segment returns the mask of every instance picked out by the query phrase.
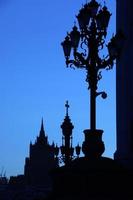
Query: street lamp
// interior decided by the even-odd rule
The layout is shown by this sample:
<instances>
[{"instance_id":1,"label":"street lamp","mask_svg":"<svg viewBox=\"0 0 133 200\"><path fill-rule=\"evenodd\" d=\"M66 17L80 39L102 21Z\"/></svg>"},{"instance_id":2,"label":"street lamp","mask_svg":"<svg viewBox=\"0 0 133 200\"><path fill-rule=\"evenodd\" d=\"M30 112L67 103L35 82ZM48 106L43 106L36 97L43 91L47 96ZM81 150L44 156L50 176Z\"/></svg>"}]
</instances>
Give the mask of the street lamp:
<instances>
[{"instance_id":1,"label":"street lamp","mask_svg":"<svg viewBox=\"0 0 133 200\"><path fill-rule=\"evenodd\" d=\"M112 69L115 60L118 56L120 47L117 47L121 44L122 38L119 37L119 34L115 35L106 46L108 50L108 55L104 58L100 58L100 51L104 48L105 44L105 40L107 35L107 30L111 14L106 6L101 7L101 6L96 0L92 0L88 3L87 3L81 8L77 17L79 29L75 24L72 31L68 33L65 39L61 44L63 48L67 66L85 69L87 73L87 77L86 80L88 84L88 88L90 91L90 129L84 131L85 135L85 141L83 144L82 149L86 157L87 156L97 156L101 155L104 151L104 145L101 138L103 131L96 129L96 97L100 95L102 98L106 98L107 94L104 92L97 92L98 88L97 84L102 77L100 72L104 69ZM93 152L88 148L92 147ZM94 146L91 144L94 143ZM97 144L97 149L96 147Z\"/></svg>"}]
</instances>

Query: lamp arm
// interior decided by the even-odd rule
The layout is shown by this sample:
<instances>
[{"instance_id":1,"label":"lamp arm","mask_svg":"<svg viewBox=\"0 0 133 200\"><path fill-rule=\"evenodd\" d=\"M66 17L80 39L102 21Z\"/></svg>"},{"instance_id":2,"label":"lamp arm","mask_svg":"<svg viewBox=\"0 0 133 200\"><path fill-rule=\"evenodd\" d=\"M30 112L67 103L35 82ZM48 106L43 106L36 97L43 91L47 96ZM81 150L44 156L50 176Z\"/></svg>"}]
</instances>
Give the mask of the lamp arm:
<instances>
[{"instance_id":1,"label":"lamp arm","mask_svg":"<svg viewBox=\"0 0 133 200\"><path fill-rule=\"evenodd\" d=\"M109 70L113 68L115 58L109 58L106 60L104 60L100 63L102 64L97 67L98 69L98 71L102 69L104 69Z\"/></svg>"},{"instance_id":2,"label":"lamp arm","mask_svg":"<svg viewBox=\"0 0 133 200\"><path fill-rule=\"evenodd\" d=\"M81 63L81 65L86 65L86 59L84 57L84 53L79 53L76 51L74 51L74 57L77 62Z\"/></svg>"},{"instance_id":3,"label":"lamp arm","mask_svg":"<svg viewBox=\"0 0 133 200\"><path fill-rule=\"evenodd\" d=\"M82 68L83 69L84 68L85 70L86 67L80 63L74 60L67 60L66 63L67 67L69 67L75 69L75 67L78 68Z\"/></svg>"}]
</instances>

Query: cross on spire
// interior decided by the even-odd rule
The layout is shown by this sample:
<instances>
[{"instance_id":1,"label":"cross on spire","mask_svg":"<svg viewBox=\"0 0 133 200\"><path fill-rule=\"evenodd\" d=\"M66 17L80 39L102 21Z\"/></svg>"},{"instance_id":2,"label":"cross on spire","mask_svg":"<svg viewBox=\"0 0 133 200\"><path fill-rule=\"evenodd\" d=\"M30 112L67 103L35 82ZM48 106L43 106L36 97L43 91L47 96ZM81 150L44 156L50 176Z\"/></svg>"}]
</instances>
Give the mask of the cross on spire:
<instances>
[{"instance_id":1,"label":"cross on spire","mask_svg":"<svg viewBox=\"0 0 133 200\"><path fill-rule=\"evenodd\" d=\"M70 106L69 107L68 101L67 99L65 106L66 108L66 116L68 116L68 110Z\"/></svg>"}]
</instances>

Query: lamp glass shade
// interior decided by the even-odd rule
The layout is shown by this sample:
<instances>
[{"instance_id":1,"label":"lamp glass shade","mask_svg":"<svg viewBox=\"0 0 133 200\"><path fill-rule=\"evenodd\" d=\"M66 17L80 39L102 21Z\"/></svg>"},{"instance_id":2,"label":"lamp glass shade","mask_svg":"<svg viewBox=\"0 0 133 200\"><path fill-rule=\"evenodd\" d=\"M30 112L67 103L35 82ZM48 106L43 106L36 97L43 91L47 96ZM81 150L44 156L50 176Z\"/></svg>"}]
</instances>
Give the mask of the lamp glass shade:
<instances>
[{"instance_id":1,"label":"lamp glass shade","mask_svg":"<svg viewBox=\"0 0 133 200\"><path fill-rule=\"evenodd\" d=\"M96 16L99 6L98 2L94 0L91 0L90 4L89 2L88 5L88 9L90 12L91 17L92 17Z\"/></svg>"},{"instance_id":2,"label":"lamp glass shade","mask_svg":"<svg viewBox=\"0 0 133 200\"><path fill-rule=\"evenodd\" d=\"M71 50L72 44L71 46L71 42L68 36L67 36L63 42L60 44L62 45L65 57L68 58L70 57Z\"/></svg>"},{"instance_id":3,"label":"lamp glass shade","mask_svg":"<svg viewBox=\"0 0 133 200\"><path fill-rule=\"evenodd\" d=\"M80 38L80 32L78 31L76 26L74 26L73 29L70 34L71 42L72 47L77 48L79 44Z\"/></svg>"},{"instance_id":4,"label":"lamp glass shade","mask_svg":"<svg viewBox=\"0 0 133 200\"><path fill-rule=\"evenodd\" d=\"M109 45L107 45L110 58L111 58L115 59L118 55L118 50L116 46L115 39L115 37L113 37L109 43L107 44Z\"/></svg>"},{"instance_id":5,"label":"lamp glass shade","mask_svg":"<svg viewBox=\"0 0 133 200\"><path fill-rule=\"evenodd\" d=\"M119 30L116 34L115 39L116 37L116 41L115 42L118 49L123 49L124 43L125 43L125 39L126 39L124 34L123 34L122 30Z\"/></svg>"},{"instance_id":6,"label":"lamp glass shade","mask_svg":"<svg viewBox=\"0 0 133 200\"><path fill-rule=\"evenodd\" d=\"M103 15L102 10L100 10L96 17L96 21L98 30L102 30L103 29L102 22Z\"/></svg>"},{"instance_id":7,"label":"lamp glass shade","mask_svg":"<svg viewBox=\"0 0 133 200\"><path fill-rule=\"evenodd\" d=\"M87 5L85 5L84 8L81 9L77 17L80 29L82 30L86 29L87 25L88 26L90 19L90 11L88 9Z\"/></svg>"},{"instance_id":8,"label":"lamp glass shade","mask_svg":"<svg viewBox=\"0 0 133 200\"><path fill-rule=\"evenodd\" d=\"M109 43L108 45L108 49L110 57L117 58L119 58L120 55L123 49L123 48L125 41L125 37L122 31L118 31L116 35L114 36L113 37Z\"/></svg>"},{"instance_id":9,"label":"lamp glass shade","mask_svg":"<svg viewBox=\"0 0 133 200\"><path fill-rule=\"evenodd\" d=\"M97 15L96 19L97 23L97 28L100 30L106 30L108 26L111 14L107 9L107 8L105 5L102 10L101 9Z\"/></svg>"}]
</instances>

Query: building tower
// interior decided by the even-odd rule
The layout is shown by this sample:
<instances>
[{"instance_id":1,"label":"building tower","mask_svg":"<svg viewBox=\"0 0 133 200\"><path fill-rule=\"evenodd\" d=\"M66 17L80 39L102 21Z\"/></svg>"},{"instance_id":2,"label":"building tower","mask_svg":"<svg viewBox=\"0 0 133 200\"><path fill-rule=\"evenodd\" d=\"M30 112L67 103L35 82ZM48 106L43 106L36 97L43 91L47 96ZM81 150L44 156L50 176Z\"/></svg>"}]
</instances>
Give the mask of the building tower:
<instances>
[{"instance_id":1,"label":"building tower","mask_svg":"<svg viewBox=\"0 0 133 200\"><path fill-rule=\"evenodd\" d=\"M61 153L63 157L63 161L65 164L65 165L69 164L72 160L73 155L74 151L74 148L72 146L72 131L74 127L68 114L68 111L69 105L67 100L65 105L66 109L66 115L62 124L61 123L62 135L63 133L62 140Z\"/></svg>"},{"instance_id":2,"label":"building tower","mask_svg":"<svg viewBox=\"0 0 133 200\"><path fill-rule=\"evenodd\" d=\"M132 62L133 56L133 16L132 12L133 4L133 0L117 0L117 31L122 31L125 37L125 40L123 49L119 59L117 60L116 75L117 84L116 89L116 96L117 100L116 104L117 110L117 146L114 158L125 164L128 167L132 167L133 169L133 79L132 75L133 71L133 60Z\"/></svg>"},{"instance_id":3,"label":"building tower","mask_svg":"<svg viewBox=\"0 0 133 200\"><path fill-rule=\"evenodd\" d=\"M44 128L43 121L42 119L41 126L41 127L39 135L36 140L35 143L35 144L30 143L30 149L29 156L30 157L26 158L25 163L24 175L26 180L26 183L30 185L44 186L48 189L51 185L51 180L49 174L50 171L54 168L58 166L57 160L55 159L54 154L54 145L55 144L51 145L48 143L48 139L45 133Z\"/></svg>"}]
</instances>

